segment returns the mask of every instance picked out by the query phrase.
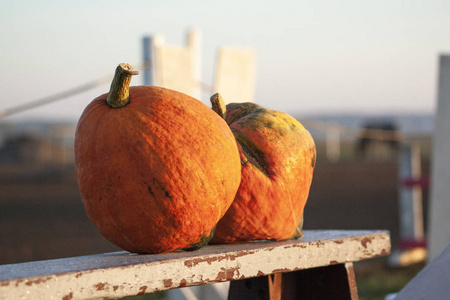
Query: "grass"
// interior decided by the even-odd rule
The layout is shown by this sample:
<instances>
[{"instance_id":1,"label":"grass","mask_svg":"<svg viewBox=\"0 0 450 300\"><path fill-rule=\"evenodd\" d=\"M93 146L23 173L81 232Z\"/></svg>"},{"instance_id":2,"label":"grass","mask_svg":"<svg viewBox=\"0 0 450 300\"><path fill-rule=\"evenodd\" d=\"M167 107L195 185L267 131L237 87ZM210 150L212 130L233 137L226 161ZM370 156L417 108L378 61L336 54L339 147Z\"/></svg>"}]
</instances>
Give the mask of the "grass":
<instances>
[{"instance_id":1,"label":"grass","mask_svg":"<svg viewBox=\"0 0 450 300\"><path fill-rule=\"evenodd\" d=\"M370 261L355 263L355 273L360 300L382 300L386 295L399 292L425 265L424 263L415 264L410 266L394 268L388 266L386 257Z\"/></svg>"}]
</instances>

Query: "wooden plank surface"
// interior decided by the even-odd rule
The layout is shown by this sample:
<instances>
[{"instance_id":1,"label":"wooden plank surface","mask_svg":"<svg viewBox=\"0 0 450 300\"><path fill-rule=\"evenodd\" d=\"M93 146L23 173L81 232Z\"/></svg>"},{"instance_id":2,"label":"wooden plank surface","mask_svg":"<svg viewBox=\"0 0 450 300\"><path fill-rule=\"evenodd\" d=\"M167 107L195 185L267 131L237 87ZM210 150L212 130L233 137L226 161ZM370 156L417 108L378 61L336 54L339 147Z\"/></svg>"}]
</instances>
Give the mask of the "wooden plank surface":
<instances>
[{"instance_id":1,"label":"wooden plank surface","mask_svg":"<svg viewBox=\"0 0 450 300\"><path fill-rule=\"evenodd\" d=\"M105 254L7 265L0 266L0 299L83 299L116 298L171 289L240 279L358 261L388 254L390 250L390 242L389 233L385 231L304 231L304 238L279 242L262 241L233 245L209 245L199 250L191 252L180 251L156 255L138 255L123 251Z\"/></svg>"}]
</instances>

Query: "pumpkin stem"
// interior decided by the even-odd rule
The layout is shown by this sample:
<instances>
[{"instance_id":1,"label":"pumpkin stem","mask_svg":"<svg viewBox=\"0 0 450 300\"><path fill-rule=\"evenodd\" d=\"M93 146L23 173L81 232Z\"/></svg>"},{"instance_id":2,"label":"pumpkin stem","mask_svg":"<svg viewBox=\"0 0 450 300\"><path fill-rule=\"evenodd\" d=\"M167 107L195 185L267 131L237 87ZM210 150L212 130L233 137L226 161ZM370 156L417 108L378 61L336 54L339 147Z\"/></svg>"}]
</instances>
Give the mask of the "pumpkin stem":
<instances>
[{"instance_id":1,"label":"pumpkin stem","mask_svg":"<svg viewBox=\"0 0 450 300\"><path fill-rule=\"evenodd\" d=\"M126 105L129 101L129 88L131 80L132 75L136 75L140 73L138 71L134 71L132 66L128 64L122 63L116 68L114 77L112 81L109 93L106 101L109 106L113 108L120 108Z\"/></svg>"},{"instance_id":2,"label":"pumpkin stem","mask_svg":"<svg viewBox=\"0 0 450 300\"><path fill-rule=\"evenodd\" d=\"M223 119L226 111L226 106L224 101L222 97L218 92L210 97L210 100L212 105L212 109Z\"/></svg>"}]
</instances>

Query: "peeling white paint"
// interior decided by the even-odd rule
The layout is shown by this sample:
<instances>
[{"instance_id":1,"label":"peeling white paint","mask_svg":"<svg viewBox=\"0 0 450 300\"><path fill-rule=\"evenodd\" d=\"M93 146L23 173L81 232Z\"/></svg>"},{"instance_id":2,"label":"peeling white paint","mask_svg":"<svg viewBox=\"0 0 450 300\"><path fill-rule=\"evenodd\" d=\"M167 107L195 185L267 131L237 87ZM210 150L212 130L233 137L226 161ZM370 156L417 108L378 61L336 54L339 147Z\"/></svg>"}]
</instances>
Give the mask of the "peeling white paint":
<instances>
[{"instance_id":1,"label":"peeling white paint","mask_svg":"<svg viewBox=\"0 0 450 300\"><path fill-rule=\"evenodd\" d=\"M0 299L100 299L117 298L171 289L181 287L227 281L270 274L324 266L340 263L353 262L388 254L390 250L389 234L385 231L305 231L302 239L277 242L269 242L265 241L234 245L209 245L199 250L191 252L178 252L156 255L139 255L123 252L63 259L0 266Z\"/></svg>"}]
</instances>

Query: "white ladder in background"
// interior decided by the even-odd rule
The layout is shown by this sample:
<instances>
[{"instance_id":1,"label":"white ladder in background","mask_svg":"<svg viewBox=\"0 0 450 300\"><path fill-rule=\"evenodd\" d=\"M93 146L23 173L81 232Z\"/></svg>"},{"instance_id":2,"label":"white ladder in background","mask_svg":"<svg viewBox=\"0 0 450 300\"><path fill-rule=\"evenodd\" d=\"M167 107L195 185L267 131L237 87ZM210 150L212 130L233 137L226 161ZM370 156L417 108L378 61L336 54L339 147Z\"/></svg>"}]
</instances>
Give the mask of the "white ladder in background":
<instances>
[{"instance_id":1,"label":"white ladder in background","mask_svg":"<svg viewBox=\"0 0 450 300\"><path fill-rule=\"evenodd\" d=\"M200 100L202 96L202 90L208 93L207 100L213 93L221 93L226 103L247 102L253 102L255 93L256 69L256 54L254 49L238 47L220 47L217 52L215 65L214 84L210 85L204 83L202 79L201 40L200 30L190 30L187 34L187 40L186 45L178 46L166 44L162 34L143 37L143 60L144 64L143 77L143 84L159 86L179 91Z\"/></svg>"}]
</instances>

